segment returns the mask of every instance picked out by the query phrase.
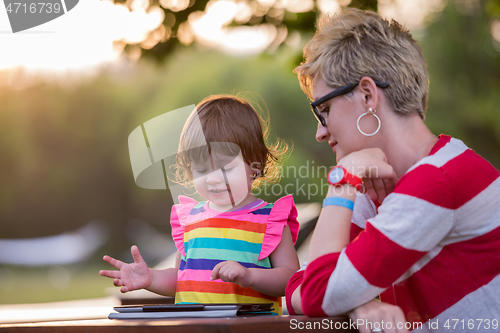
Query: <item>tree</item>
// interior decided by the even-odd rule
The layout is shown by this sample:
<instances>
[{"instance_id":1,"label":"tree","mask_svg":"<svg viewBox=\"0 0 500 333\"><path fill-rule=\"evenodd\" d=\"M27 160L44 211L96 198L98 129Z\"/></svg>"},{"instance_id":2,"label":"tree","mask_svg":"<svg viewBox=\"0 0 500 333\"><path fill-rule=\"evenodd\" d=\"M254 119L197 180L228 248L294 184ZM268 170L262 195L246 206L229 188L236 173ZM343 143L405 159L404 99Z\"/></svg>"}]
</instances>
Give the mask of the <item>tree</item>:
<instances>
[{"instance_id":1,"label":"tree","mask_svg":"<svg viewBox=\"0 0 500 333\"><path fill-rule=\"evenodd\" d=\"M284 42L286 36L295 31L302 33L314 34L316 21L321 12L336 9L343 6L335 6L335 2L331 3L333 7L326 8L320 0L297 0L288 2L277 0L228 0L237 7L237 14L225 25L226 27L271 25L280 31L271 45L275 47ZM141 47L143 55L161 61L165 59L172 51L182 44L190 44L194 40L191 22L207 13L208 9L217 2L213 0L115 0L115 3L121 3L131 10L136 7L138 2L149 10L160 8L164 14L163 23L156 29L150 32L146 39L138 44L128 44L126 49ZM353 0L346 6L377 11L378 0Z\"/></svg>"},{"instance_id":2,"label":"tree","mask_svg":"<svg viewBox=\"0 0 500 333\"><path fill-rule=\"evenodd\" d=\"M500 0L461 1L449 1L445 9L436 15L428 26L421 43L427 61L430 74L430 87L428 125L438 133L442 132L458 137L497 167L500 167L500 119L498 115L500 80L500 41L491 35L495 24L500 25L498 18L500 14Z\"/></svg>"}]
</instances>

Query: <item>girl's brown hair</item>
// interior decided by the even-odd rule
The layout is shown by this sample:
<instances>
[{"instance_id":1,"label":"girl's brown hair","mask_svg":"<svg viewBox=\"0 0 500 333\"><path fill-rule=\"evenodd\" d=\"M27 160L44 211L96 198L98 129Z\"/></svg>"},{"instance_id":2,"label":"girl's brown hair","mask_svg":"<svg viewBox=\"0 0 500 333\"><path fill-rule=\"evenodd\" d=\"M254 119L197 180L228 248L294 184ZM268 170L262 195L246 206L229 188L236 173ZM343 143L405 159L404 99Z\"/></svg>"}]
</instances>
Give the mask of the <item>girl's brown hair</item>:
<instances>
[{"instance_id":1,"label":"girl's brown hair","mask_svg":"<svg viewBox=\"0 0 500 333\"><path fill-rule=\"evenodd\" d=\"M197 105L186 122L181 135L175 168L175 182L190 187L193 178L191 167L191 161L199 162L207 159L211 151L215 149L221 153L235 157L241 151L244 162L248 164L255 173L255 178L252 187L256 188L264 182L270 183L279 179L279 164L283 156L288 150L288 146L280 140L276 140L275 144L265 145L269 135L268 119L264 119L249 102L239 97L231 95L214 95L206 98ZM209 145L215 141L218 145Z\"/></svg>"}]
</instances>

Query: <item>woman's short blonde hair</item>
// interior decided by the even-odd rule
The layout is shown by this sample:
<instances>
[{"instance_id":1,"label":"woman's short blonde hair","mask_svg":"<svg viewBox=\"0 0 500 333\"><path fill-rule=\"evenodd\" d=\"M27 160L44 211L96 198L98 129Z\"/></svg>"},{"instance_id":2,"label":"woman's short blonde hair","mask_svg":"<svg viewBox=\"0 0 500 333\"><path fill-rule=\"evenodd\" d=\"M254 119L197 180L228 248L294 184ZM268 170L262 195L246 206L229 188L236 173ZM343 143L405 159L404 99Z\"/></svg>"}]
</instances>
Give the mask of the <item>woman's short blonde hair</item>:
<instances>
[{"instance_id":1,"label":"woman's short blonde hair","mask_svg":"<svg viewBox=\"0 0 500 333\"><path fill-rule=\"evenodd\" d=\"M428 74L425 61L421 49L408 30L393 20L389 22L373 12L349 8L338 14L331 16L326 14L320 21L315 36L307 44L304 49L304 61L294 71L298 76L302 88L308 97L312 100L312 81L319 73L328 86L335 88L358 81L364 76L368 76L375 80L390 83L389 87L384 89L389 104L399 115L407 115L417 113L424 120L427 105L428 91Z\"/></svg>"}]
</instances>

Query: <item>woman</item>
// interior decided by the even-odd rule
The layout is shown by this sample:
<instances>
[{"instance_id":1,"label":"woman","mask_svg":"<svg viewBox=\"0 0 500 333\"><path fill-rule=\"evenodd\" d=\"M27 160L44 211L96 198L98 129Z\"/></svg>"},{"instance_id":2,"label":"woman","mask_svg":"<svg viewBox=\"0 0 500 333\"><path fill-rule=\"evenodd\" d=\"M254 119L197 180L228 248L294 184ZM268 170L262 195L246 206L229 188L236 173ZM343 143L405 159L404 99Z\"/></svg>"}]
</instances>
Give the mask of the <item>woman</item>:
<instances>
[{"instance_id":1,"label":"woman","mask_svg":"<svg viewBox=\"0 0 500 333\"><path fill-rule=\"evenodd\" d=\"M313 110L319 122L316 135L317 141L328 141L337 159L337 166L329 174L330 188L311 241L307 267L294 275L287 286L288 311L314 316L337 315L349 312L353 319L366 319L365 326L358 327L361 332L452 331L482 331L487 320L491 330L500 317L500 208L500 173L490 164L465 146L461 141L445 135L434 136L424 123L428 91L428 77L425 60L420 48L409 32L395 21L389 22L372 12L349 9L335 16L322 18L316 34L304 49L305 61L295 70L304 91L312 101ZM362 187L366 188L365 196L356 192ZM378 294L382 302L374 301Z\"/></svg>"}]
</instances>

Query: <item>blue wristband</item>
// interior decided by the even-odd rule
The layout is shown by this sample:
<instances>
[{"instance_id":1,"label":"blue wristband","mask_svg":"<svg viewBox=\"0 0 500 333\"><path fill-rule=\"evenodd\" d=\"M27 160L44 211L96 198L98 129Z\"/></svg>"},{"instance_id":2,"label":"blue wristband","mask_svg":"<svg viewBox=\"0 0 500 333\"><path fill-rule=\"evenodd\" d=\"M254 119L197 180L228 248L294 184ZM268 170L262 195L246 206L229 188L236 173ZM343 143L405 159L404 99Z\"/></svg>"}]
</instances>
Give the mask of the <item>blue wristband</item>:
<instances>
[{"instance_id":1,"label":"blue wristband","mask_svg":"<svg viewBox=\"0 0 500 333\"><path fill-rule=\"evenodd\" d=\"M325 198L323 202L323 207L330 205L340 206L353 210L354 204L355 203L351 200L345 198L337 197L327 197L329 198Z\"/></svg>"}]
</instances>

